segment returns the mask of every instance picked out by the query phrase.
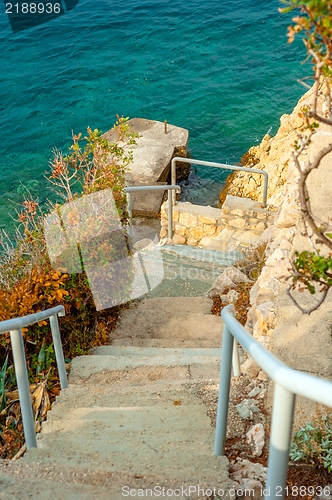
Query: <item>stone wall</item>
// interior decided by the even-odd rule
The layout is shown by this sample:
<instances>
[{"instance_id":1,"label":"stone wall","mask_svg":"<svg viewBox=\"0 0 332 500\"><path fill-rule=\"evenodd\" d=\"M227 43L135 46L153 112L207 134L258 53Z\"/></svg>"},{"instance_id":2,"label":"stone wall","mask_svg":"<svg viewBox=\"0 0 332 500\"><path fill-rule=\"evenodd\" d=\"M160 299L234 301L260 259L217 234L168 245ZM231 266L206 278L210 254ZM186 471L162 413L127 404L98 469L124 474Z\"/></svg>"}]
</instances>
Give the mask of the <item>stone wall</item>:
<instances>
[{"instance_id":1,"label":"stone wall","mask_svg":"<svg viewBox=\"0 0 332 500\"><path fill-rule=\"evenodd\" d=\"M220 224L221 210L215 208L196 205L186 202L178 202L173 208L173 244L186 244L194 246L199 245L200 241L206 236L216 236L221 232L222 228ZM161 208L161 238L167 237L168 217L168 202L166 201Z\"/></svg>"},{"instance_id":2,"label":"stone wall","mask_svg":"<svg viewBox=\"0 0 332 500\"><path fill-rule=\"evenodd\" d=\"M193 205L189 203L179 203L173 207L173 243L212 248L216 250L233 250L255 244L265 229L273 223L276 213L265 209L257 202L229 195L226 199L222 209ZM161 238L167 237L168 215L168 206L166 201L161 208Z\"/></svg>"}]
</instances>

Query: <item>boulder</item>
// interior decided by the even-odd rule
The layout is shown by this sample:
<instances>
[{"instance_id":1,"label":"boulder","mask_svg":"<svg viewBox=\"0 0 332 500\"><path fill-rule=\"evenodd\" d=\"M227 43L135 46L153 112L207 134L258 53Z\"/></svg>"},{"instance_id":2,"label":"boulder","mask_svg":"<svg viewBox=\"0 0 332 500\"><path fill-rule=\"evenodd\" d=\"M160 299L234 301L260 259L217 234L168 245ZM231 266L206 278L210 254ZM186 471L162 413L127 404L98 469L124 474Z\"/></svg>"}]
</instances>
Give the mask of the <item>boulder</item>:
<instances>
[{"instance_id":1,"label":"boulder","mask_svg":"<svg viewBox=\"0 0 332 500\"><path fill-rule=\"evenodd\" d=\"M216 278L211 288L206 292L207 297L214 297L223 295L225 291L231 289L235 289L239 283L243 283L252 282L246 275L234 266L230 266L225 268L224 272Z\"/></svg>"}]
</instances>

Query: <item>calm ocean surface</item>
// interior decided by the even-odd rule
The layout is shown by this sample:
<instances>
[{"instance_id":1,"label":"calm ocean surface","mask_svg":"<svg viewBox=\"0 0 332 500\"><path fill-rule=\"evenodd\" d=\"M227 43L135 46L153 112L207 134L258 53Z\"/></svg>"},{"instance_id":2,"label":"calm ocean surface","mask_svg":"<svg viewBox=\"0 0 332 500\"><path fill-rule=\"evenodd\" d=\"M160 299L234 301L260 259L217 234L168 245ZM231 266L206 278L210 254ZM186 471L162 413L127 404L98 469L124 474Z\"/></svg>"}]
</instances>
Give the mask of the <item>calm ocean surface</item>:
<instances>
[{"instance_id":1,"label":"calm ocean surface","mask_svg":"<svg viewBox=\"0 0 332 500\"><path fill-rule=\"evenodd\" d=\"M43 174L47 169L53 146L65 150L70 142L71 132L85 131L88 126L106 131L114 124L116 114L162 120L189 129L191 155L196 158L229 163L239 162L241 155L251 146L259 142L265 133L275 134L281 114L291 112L304 90L295 80L311 70L301 65L304 55L301 42L288 46L286 39L287 17L278 13L279 2L275 0L208 0L80 0L78 6L68 14L39 27L12 34L2 2L0 6L0 35L1 39L0 68L0 130L1 144L0 167L0 225L7 228L10 223L9 213L15 215L15 204L21 200L22 182L44 204L49 196ZM213 169L198 169L191 176L190 201L214 204L225 174Z\"/></svg>"}]
</instances>

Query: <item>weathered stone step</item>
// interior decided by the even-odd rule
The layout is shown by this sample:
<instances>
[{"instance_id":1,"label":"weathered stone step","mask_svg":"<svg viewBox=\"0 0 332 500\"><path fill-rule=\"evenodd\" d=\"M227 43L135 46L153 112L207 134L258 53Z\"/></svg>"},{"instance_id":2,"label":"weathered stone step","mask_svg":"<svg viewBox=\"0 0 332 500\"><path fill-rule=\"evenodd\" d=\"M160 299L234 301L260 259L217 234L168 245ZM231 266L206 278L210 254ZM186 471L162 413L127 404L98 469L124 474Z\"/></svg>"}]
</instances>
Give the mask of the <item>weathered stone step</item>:
<instances>
[{"instance_id":1,"label":"weathered stone step","mask_svg":"<svg viewBox=\"0 0 332 500\"><path fill-rule=\"evenodd\" d=\"M138 367L163 366L169 367L176 366L184 366L193 364L220 363L220 356L203 355L188 356L184 354L161 354L152 356L138 356L140 357L126 356L94 355L77 357L72 361L71 372L71 377L76 377L87 378L94 374L105 371L133 369Z\"/></svg>"},{"instance_id":2,"label":"weathered stone step","mask_svg":"<svg viewBox=\"0 0 332 500\"><path fill-rule=\"evenodd\" d=\"M220 356L220 350L217 348L206 349L198 348L164 348L144 347L122 346L100 346L91 350L91 354L96 355L102 355L132 357L137 358L135 357L154 356L165 356L186 357L189 363L194 362L197 356L206 358L206 357L210 356L214 358Z\"/></svg>"},{"instance_id":3,"label":"weathered stone step","mask_svg":"<svg viewBox=\"0 0 332 500\"><path fill-rule=\"evenodd\" d=\"M172 435L179 434L184 437L188 432L191 437L193 436L191 426L196 430L204 429L206 422L196 421L195 416L196 412L201 410L199 405L193 401L183 404L183 398L179 395L180 399L175 400L180 406L174 406L174 401L151 406L143 405L141 407L135 399L135 404L131 404L128 393L127 400L123 406L78 408L69 409L64 415L63 409L59 408L53 412L50 419L43 423L43 435L54 431L59 431L66 433L72 430L76 432L79 428L85 431L88 424L99 425L103 426L107 429L111 427L116 428L117 436L114 441L121 440L123 434L129 432L138 435L142 433L149 433L153 432L153 425L157 421L163 420L166 434L170 432L168 425L171 421L174 425L174 430L172 430ZM166 437L162 434L156 437L156 442L163 442ZM132 435L130 440L134 439Z\"/></svg>"},{"instance_id":4,"label":"weathered stone step","mask_svg":"<svg viewBox=\"0 0 332 500\"><path fill-rule=\"evenodd\" d=\"M179 315L195 313L196 314L210 314L214 302L210 298L202 297L156 297L152 298L144 299L137 303L136 310L150 311L154 312L162 309L166 314Z\"/></svg>"},{"instance_id":5,"label":"weathered stone step","mask_svg":"<svg viewBox=\"0 0 332 500\"><path fill-rule=\"evenodd\" d=\"M163 486L165 492L170 488L174 489L179 488L181 493L175 497L180 500L188 500L188 487L195 484L197 489L197 478L190 474L171 482L165 470L157 474L147 473L143 476L133 472L117 470L108 471L104 470L94 470L91 463L86 468L78 466L71 467L66 464L56 464L48 462L40 462L21 463L21 461L12 461L1 466L1 482L0 499L5 500L9 498L13 500L31 500L35 498L39 500L88 500L92 498L98 500L122 500L126 496L133 497L127 492L131 489L132 493L152 489L158 484L162 495ZM219 483L219 476L216 481L213 477L210 483L200 483L200 487L220 487L226 491L231 487L228 481L222 482L222 477ZM199 496L191 490L191 498L195 500ZM39 480L35 481L38 476Z\"/></svg>"},{"instance_id":6,"label":"weathered stone step","mask_svg":"<svg viewBox=\"0 0 332 500\"><path fill-rule=\"evenodd\" d=\"M194 407L186 412L174 412L170 413L165 409L154 415L136 410L132 412L134 417L131 430L126 430L126 420L114 420L107 422L101 422L96 420L86 421L70 421L50 424L50 432L43 432L42 437L43 446L34 452L26 455L25 460L47 461L60 464L77 465L81 467L91 467L95 470L119 470L134 471L138 474L152 473L156 470L165 470L170 478L189 477L199 473L200 480L204 480L204 475L213 475L216 479L222 471L220 465L220 457L213 456L213 447L214 431L209 425L209 420L205 413L205 407ZM179 422L182 427L174 431ZM134 431L136 423L138 431ZM173 407L177 410L182 407ZM224 470L224 479L227 477ZM221 462L225 464L226 458Z\"/></svg>"},{"instance_id":7,"label":"weathered stone step","mask_svg":"<svg viewBox=\"0 0 332 500\"><path fill-rule=\"evenodd\" d=\"M184 340L176 339L146 339L127 337L117 338L112 340L112 346L134 346L140 347L171 348L180 346L184 348L218 348L221 344L221 338L211 339L188 339Z\"/></svg>"},{"instance_id":8,"label":"weathered stone step","mask_svg":"<svg viewBox=\"0 0 332 500\"><path fill-rule=\"evenodd\" d=\"M182 340L189 339L203 339L212 338L221 339L223 323L220 317L211 315L193 314L183 314L180 319L178 316L170 316L168 311L165 312L161 309L154 311L148 311L131 309L123 312L120 322L116 328L112 333L112 338L121 337L150 338L177 338Z\"/></svg>"},{"instance_id":9,"label":"weathered stone step","mask_svg":"<svg viewBox=\"0 0 332 500\"><path fill-rule=\"evenodd\" d=\"M243 258L243 254L239 251L228 251L217 249L201 248L188 245L165 245L161 247L161 252L165 255L165 259L172 259L173 257L174 262L181 263L182 261L187 262L192 262L193 265L198 264L206 264L207 269L211 266L218 267L222 270L224 267L232 265L240 259Z\"/></svg>"},{"instance_id":10,"label":"weathered stone step","mask_svg":"<svg viewBox=\"0 0 332 500\"><path fill-rule=\"evenodd\" d=\"M0 499L5 500L9 499L14 500L32 500L36 499L41 500L90 500L93 498L100 500L108 500L111 498L115 500L119 500L124 498L121 493L121 486L118 481L103 486L104 482L101 478L96 485L96 473L90 469L74 470L68 470L68 466L50 466L49 464L43 467L40 463L23 465L14 462L1 473L1 482ZM123 480L130 475L122 475ZM31 473L30 466L33 466L33 474Z\"/></svg>"},{"instance_id":11,"label":"weathered stone step","mask_svg":"<svg viewBox=\"0 0 332 500\"><path fill-rule=\"evenodd\" d=\"M144 407L148 406L163 407L168 404L174 405L174 401L180 401L182 405L188 405L197 404L197 398L192 392L184 391L182 385L191 381L184 375L190 375L187 369L183 374L183 381L175 380L173 384L168 380L163 383L153 383L145 385L139 385L134 383L130 385L123 384L119 385L117 380L113 380L113 384L93 385L89 385L87 390L86 384L80 386L72 385L67 389L62 391L61 397L56 400L47 416L47 421L58 419L67 419L67 409L69 413L73 410L78 411L82 408L89 409L99 408L99 409L112 407L117 408L130 404L131 407Z\"/></svg>"}]
</instances>

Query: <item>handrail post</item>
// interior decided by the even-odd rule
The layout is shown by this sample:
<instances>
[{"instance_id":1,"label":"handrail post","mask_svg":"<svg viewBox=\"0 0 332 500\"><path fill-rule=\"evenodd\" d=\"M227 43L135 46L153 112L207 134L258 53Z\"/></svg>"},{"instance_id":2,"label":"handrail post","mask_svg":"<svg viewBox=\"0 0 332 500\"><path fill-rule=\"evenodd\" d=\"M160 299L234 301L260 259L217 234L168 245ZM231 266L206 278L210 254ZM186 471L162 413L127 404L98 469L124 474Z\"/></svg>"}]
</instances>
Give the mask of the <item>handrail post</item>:
<instances>
[{"instance_id":1,"label":"handrail post","mask_svg":"<svg viewBox=\"0 0 332 500\"><path fill-rule=\"evenodd\" d=\"M10 330L11 343L13 354L15 371L19 395L23 425L27 449L33 448L37 448L37 444L33 411L32 406L26 361L22 333L22 329Z\"/></svg>"},{"instance_id":2,"label":"handrail post","mask_svg":"<svg viewBox=\"0 0 332 500\"><path fill-rule=\"evenodd\" d=\"M127 192L128 198L127 197L128 203L129 221L129 234L132 238L132 220L133 208L132 193L129 191Z\"/></svg>"},{"instance_id":3,"label":"handrail post","mask_svg":"<svg viewBox=\"0 0 332 500\"><path fill-rule=\"evenodd\" d=\"M171 239L172 239L172 235L173 227L172 229L173 223L172 225L173 219L173 213L172 215L173 207L172 200L173 194L173 192L175 196L175 190L168 190L168 238Z\"/></svg>"},{"instance_id":4,"label":"handrail post","mask_svg":"<svg viewBox=\"0 0 332 500\"><path fill-rule=\"evenodd\" d=\"M241 375L240 360L238 348L238 343L235 337L234 336L233 343L233 354L232 359L233 371L233 375L234 377L238 377Z\"/></svg>"},{"instance_id":5,"label":"handrail post","mask_svg":"<svg viewBox=\"0 0 332 500\"><path fill-rule=\"evenodd\" d=\"M272 420L268 465L268 472L265 491L264 490L265 500L283 500L285 495L285 490L284 486L286 483L289 455L295 399L295 395L276 383L274 396Z\"/></svg>"},{"instance_id":6,"label":"handrail post","mask_svg":"<svg viewBox=\"0 0 332 500\"><path fill-rule=\"evenodd\" d=\"M267 172L263 171L264 178L263 193L263 208L266 208L267 206L267 200L268 182L268 176Z\"/></svg>"},{"instance_id":7,"label":"handrail post","mask_svg":"<svg viewBox=\"0 0 332 500\"><path fill-rule=\"evenodd\" d=\"M216 429L214 452L216 456L224 455L227 423L229 399L231 374L233 343L233 338L231 333L226 325L224 325L223 333L222 346L220 376L219 391L217 412Z\"/></svg>"},{"instance_id":8,"label":"handrail post","mask_svg":"<svg viewBox=\"0 0 332 500\"><path fill-rule=\"evenodd\" d=\"M68 383L63 352L61 338L60 334L57 313L49 318L52 335L55 353L58 371L60 380L61 388L63 389L68 388Z\"/></svg>"},{"instance_id":9,"label":"handrail post","mask_svg":"<svg viewBox=\"0 0 332 500\"><path fill-rule=\"evenodd\" d=\"M175 165L176 160L174 157L171 162L171 185L175 185L176 183L176 163ZM176 195L175 191L172 190L171 194L172 198L172 205L175 205L176 203Z\"/></svg>"}]
</instances>

